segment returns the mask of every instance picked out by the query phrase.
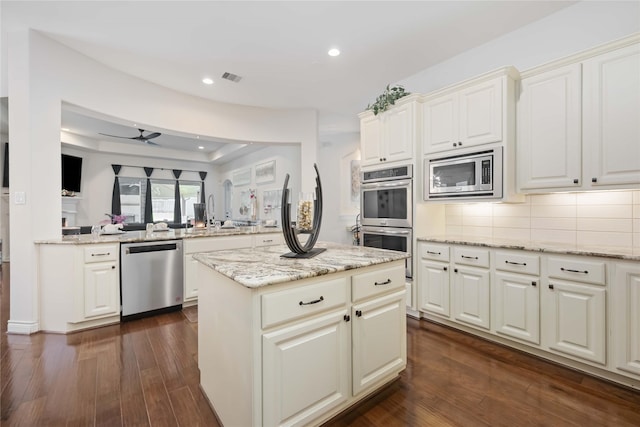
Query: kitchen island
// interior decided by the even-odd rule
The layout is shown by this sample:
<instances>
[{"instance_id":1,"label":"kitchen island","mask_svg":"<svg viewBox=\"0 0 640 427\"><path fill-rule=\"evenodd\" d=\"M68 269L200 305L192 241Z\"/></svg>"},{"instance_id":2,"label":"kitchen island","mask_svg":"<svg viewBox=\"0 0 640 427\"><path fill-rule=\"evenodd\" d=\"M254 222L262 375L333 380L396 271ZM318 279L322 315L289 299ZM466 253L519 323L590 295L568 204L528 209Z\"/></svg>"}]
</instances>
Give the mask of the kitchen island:
<instances>
[{"instance_id":1,"label":"kitchen island","mask_svg":"<svg viewBox=\"0 0 640 427\"><path fill-rule=\"evenodd\" d=\"M194 258L199 262L198 359L201 387L223 425L236 426L318 425L361 400L396 378L406 366L406 339L404 253L364 247L318 244L328 250L310 259L280 258L290 250L285 245L194 254Z\"/></svg>"}]
</instances>

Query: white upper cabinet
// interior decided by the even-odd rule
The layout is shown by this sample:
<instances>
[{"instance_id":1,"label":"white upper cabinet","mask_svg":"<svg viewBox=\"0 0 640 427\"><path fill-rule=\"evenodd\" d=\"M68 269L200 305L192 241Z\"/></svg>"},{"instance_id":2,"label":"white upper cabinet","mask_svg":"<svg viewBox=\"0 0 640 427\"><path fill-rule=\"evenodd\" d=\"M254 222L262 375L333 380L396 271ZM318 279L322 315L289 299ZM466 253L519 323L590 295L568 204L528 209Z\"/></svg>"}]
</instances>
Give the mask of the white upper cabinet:
<instances>
[{"instance_id":1,"label":"white upper cabinet","mask_svg":"<svg viewBox=\"0 0 640 427\"><path fill-rule=\"evenodd\" d=\"M583 139L585 159L585 184L597 189L602 186L625 184L640 185L640 43L597 56L584 62L584 80Z\"/></svg>"},{"instance_id":2,"label":"white upper cabinet","mask_svg":"<svg viewBox=\"0 0 640 427\"><path fill-rule=\"evenodd\" d=\"M417 129L416 125L417 95L410 95L397 101L395 106L388 110L375 115L371 112L360 113L361 125L361 163L363 167L392 163L412 163L414 154Z\"/></svg>"},{"instance_id":3,"label":"white upper cabinet","mask_svg":"<svg viewBox=\"0 0 640 427\"><path fill-rule=\"evenodd\" d=\"M567 59L524 73L518 105L517 165L519 190L530 193L566 190L592 190L636 188L640 185L640 45L635 36L635 44L624 41Z\"/></svg>"},{"instance_id":4,"label":"white upper cabinet","mask_svg":"<svg viewBox=\"0 0 640 427\"><path fill-rule=\"evenodd\" d=\"M581 64L573 64L561 68L527 78L521 80L521 92L518 107L517 160L518 186L522 189L558 188L576 186L580 185L581 175Z\"/></svg>"},{"instance_id":5,"label":"white upper cabinet","mask_svg":"<svg viewBox=\"0 0 640 427\"><path fill-rule=\"evenodd\" d=\"M426 96L422 112L422 142L423 154L454 150L478 145L501 142L505 140L509 121L508 112L513 115L515 99L514 94L514 80L512 76L516 72L512 67L477 78Z\"/></svg>"}]
</instances>

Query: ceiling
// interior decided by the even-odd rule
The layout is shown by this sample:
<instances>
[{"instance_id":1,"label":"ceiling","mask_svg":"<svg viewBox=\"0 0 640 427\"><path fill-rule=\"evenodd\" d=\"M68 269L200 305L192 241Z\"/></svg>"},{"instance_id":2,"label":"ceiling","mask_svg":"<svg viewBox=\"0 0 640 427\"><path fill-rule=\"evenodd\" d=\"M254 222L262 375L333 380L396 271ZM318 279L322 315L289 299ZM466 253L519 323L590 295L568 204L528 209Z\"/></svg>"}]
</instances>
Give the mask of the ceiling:
<instances>
[{"instance_id":1,"label":"ceiling","mask_svg":"<svg viewBox=\"0 0 640 427\"><path fill-rule=\"evenodd\" d=\"M184 93L222 102L271 108L311 108L319 110L319 135L358 131L357 114L366 108L387 84L397 82L447 59L542 18L574 3L562 1L287 1L117 1L1 1L2 32L28 27L37 30L62 43L115 69ZM100 139L98 132L135 136L139 133L133 123L118 123L92 115L83 120L81 111L75 110L62 125L86 136ZM198 146L191 135L180 136L192 141L169 140L168 131L155 141L173 148ZM242 77L238 83L220 78L225 71ZM326 52L333 47L340 48L341 55L331 58ZM203 77L210 77L215 83L207 86L202 83ZM211 141L211 152L220 149Z\"/></svg>"}]
</instances>

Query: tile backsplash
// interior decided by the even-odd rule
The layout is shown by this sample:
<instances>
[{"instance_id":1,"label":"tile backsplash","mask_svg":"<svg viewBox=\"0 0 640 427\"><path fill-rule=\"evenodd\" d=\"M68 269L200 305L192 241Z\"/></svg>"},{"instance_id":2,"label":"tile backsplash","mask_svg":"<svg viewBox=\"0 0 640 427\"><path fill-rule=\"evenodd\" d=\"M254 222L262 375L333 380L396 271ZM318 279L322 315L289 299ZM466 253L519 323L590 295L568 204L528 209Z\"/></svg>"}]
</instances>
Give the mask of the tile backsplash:
<instances>
[{"instance_id":1,"label":"tile backsplash","mask_svg":"<svg viewBox=\"0 0 640 427\"><path fill-rule=\"evenodd\" d=\"M505 238L536 242L555 242L568 244L594 246L640 247L640 189L631 191L619 191L572 193L561 193L526 196L525 202L517 204L472 203L464 204L450 204L445 206L445 225L447 234L477 237Z\"/></svg>"}]
</instances>

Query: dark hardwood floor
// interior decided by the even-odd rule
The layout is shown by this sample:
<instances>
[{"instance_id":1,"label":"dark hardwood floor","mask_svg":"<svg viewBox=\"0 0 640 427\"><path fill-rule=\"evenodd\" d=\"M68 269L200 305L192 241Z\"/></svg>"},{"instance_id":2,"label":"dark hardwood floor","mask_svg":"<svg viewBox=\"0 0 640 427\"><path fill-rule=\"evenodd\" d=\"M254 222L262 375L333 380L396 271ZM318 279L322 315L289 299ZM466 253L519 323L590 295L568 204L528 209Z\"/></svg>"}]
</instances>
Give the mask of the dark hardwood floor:
<instances>
[{"instance_id":1,"label":"dark hardwood floor","mask_svg":"<svg viewBox=\"0 0 640 427\"><path fill-rule=\"evenodd\" d=\"M219 426L200 389L197 362L197 325L191 313L176 312L69 335L37 334L26 336L6 334L9 302L8 264L3 264L0 292L2 332L0 352L1 372L1 426ZM371 398L326 424L333 426L640 426L640 393L614 385L433 323L408 319L408 367L399 379Z\"/></svg>"}]
</instances>

